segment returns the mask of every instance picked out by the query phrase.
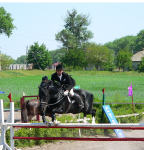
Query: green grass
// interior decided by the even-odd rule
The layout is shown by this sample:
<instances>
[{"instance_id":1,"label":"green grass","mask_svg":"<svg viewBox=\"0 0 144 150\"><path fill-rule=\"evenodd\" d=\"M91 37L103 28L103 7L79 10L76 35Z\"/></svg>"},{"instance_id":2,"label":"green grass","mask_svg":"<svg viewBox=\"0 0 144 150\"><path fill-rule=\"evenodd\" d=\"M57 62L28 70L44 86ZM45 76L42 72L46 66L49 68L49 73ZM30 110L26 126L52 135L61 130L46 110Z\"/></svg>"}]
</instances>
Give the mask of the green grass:
<instances>
[{"instance_id":1,"label":"green grass","mask_svg":"<svg viewBox=\"0 0 144 150\"><path fill-rule=\"evenodd\" d=\"M71 71L73 72L68 72L76 81L78 86L79 84L82 89L83 89L87 90L93 93L95 98L95 102L96 101L102 102L102 89L105 88L105 92L106 102L131 102L131 97L128 96L128 85L129 87L132 82L134 97L134 102L144 102L144 94L143 90L144 86L144 75L143 73L131 72L114 72L94 71ZM7 96L11 91L12 95L12 99L15 101L19 101L21 96L22 96L23 91L27 95L38 95L38 87L40 84L42 76L47 75L50 80L50 75L55 71L40 71L36 70L26 71L23 70L19 71L6 71L0 72L0 91L3 91L7 93L5 94L0 94L0 99L4 99L4 101L9 101Z\"/></svg>"},{"instance_id":2,"label":"green grass","mask_svg":"<svg viewBox=\"0 0 144 150\"><path fill-rule=\"evenodd\" d=\"M83 89L90 91L94 94L95 101L102 102L102 89L105 88L105 92L106 102L131 102L131 97L128 97L128 87L132 82L133 88L134 98L134 102L144 102L144 94L143 90L144 84L144 74L135 72L113 72L91 71L73 71L69 72L76 81L79 86ZM30 71L8 71L0 72L0 91L5 91L7 94L0 94L0 99L4 99L4 101L8 101L8 97L7 97L10 92L12 93L12 98L14 101L19 103L20 97L22 97L22 93L24 92L28 95L38 95L38 87L41 81L42 76L47 75L50 80L50 75L55 71L44 71L32 70ZM50 130L44 129L21 129L16 132L16 136L36 136L36 135L44 137L51 136L77 136L78 133L77 128L74 133L65 129ZM121 115L133 113L140 113L144 111L144 106L136 103L134 112L131 104L127 105L117 104L111 104L111 109L115 115ZM44 143L47 141L21 140L15 140L15 147L22 147L35 145L39 145ZM108 123L108 120L105 115L102 121L102 104L95 104L93 108L96 108L96 123ZM142 115L135 117L123 118L119 118L118 121L122 123L131 123L129 122L135 123L142 119ZM78 115L76 118L69 115L63 115L56 118L61 122L77 122ZM85 130L82 130L82 134L85 136L95 135L99 134L103 134L106 132L103 130L97 130L85 132ZM7 138L7 142L10 143L9 131L8 129ZM108 130L108 134L114 132ZM92 119L90 115L87 116ZM81 112L81 118L83 115Z\"/></svg>"}]
</instances>

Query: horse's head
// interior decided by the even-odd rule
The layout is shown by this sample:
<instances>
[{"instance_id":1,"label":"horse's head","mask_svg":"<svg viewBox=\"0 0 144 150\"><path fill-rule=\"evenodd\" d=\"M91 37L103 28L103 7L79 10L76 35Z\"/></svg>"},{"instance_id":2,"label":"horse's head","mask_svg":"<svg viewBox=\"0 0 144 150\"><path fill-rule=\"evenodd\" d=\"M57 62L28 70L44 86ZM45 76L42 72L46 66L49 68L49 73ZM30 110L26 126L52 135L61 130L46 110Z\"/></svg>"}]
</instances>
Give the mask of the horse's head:
<instances>
[{"instance_id":1,"label":"horse's head","mask_svg":"<svg viewBox=\"0 0 144 150\"><path fill-rule=\"evenodd\" d=\"M60 95L61 91L62 91L59 84L54 82L50 80L46 81L48 82L44 82L42 81L41 85L39 87L39 94L40 100L47 102L51 101L49 100L54 100L55 98L55 102L57 100Z\"/></svg>"},{"instance_id":2,"label":"horse's head","mask_svg":"<svg viewBox=\"0 0 144 150\"><path fill-rule=\"evenodd\" d=\"M39 87L39 95L40 101L47 102L48 102L50 98L48 89L50 85L50 80L49 82L48 78L45 78L46 76L42 78L42 81Z\"/></svg>"},{"instance_id":3,"label":"horse's head","mask_svg":"<svg viewBox=\"0 0 144 150\"><path fill-rule=\"evenodd\" d=\"M62 86L58 83L51 81L49 81L48 90L50 98L51 99L55 100L54 99L56 100L54 101L56 101L62 97L64 92L63 91Z\"/></svg>"}]
</instances>

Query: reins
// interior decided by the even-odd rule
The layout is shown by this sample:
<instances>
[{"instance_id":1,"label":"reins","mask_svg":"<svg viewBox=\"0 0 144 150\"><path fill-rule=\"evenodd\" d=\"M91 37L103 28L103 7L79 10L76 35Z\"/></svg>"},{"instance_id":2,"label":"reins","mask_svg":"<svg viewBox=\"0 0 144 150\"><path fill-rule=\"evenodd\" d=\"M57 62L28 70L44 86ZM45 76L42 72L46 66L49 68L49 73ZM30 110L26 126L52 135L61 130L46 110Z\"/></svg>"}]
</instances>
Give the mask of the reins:
<instances>
[{"instance_id":1,"label":"reins","mask_svg":"<svg viewBox=\"0 0 144 150\"><path fill-rule=\"evenodd\" d=\"M48 104L48 106L52 106L56 105L62 101L65 97L64 95L63 97L56 102L51 104ZM62 94L61 92L58 92L57 95L59 94L63 95ZM58 89L58 91L61 90L59 89L56 87L54 87ZM62 89L62 88L61 87L61 89Z\"/></svg>"},{"instance_id":2,"label":"reins","mask_svg":"<svg viewBox=\"0 0 144 150\"><path fill-rule=\"evenodd\" d=\"M48 106L52 106L57 104L61 102L64 98L63 96L61 99L56 102L52 104L48 104Z\"/></svg>"}]
</instances>

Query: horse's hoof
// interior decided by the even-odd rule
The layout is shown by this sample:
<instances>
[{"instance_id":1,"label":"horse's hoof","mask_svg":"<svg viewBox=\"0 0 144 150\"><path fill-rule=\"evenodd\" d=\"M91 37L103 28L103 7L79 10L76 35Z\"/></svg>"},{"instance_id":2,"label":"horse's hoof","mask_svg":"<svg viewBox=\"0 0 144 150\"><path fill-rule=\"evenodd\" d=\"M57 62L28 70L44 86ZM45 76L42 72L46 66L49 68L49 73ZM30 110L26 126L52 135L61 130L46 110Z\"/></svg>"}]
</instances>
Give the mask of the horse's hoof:
<instances>
[{"instance_id":1,"label":"horse's hoof","mask_svg":"<svg viewBox=\"0 0 144 150\"><path fill-rule=\"evenodd\" d=\"M57 121L57 120L53 122L54 126L57 126L60 122L61 121Z\"/></svg>"},{"instance_id":2,"label":"horse's hoof","mask_svg":"<svg viewBox=\"0 0 144 150\"><path fill-rule=\"evenodd\" d=\"M43 122L43 123L50 127L51 125L52 124L47 121Z\"/></svg>"},{"instance_id":3,"label":"horse's hoof","mask_svg":"<svg viewBox=\"0 0 144 150\"><path fill-rule=\"evenodd\" d=\"M46 123L46 124L49 128L51 125L51 123L47 122Z\"/></svg>"}]
</instances>

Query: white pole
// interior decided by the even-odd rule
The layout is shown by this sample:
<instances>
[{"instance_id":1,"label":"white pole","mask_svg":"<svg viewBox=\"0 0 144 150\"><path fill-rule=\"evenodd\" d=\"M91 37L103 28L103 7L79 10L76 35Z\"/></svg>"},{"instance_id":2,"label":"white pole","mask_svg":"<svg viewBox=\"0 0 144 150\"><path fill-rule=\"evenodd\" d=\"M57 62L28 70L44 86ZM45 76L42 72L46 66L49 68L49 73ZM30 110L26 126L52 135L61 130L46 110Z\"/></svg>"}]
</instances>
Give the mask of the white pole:
<instances>
[{"instance_id":1,"label":"white pole","mask_svg":"<svg viewBox=\"0 0 144 150\"><path fill-rule=\"evenodd\" d=\"M81 129L79 127L79 135L81 138ZM79 114L79 121L80 119L80 112Z\"/></svg>"},{"instance_id":2,"label":"white pole","mask_svg":"<svg viewBox=\"0 0 144 150\"><path fill-rule=\"evenodd\" d=\"M4 117L3 104L3 100L0 100L0 116L1 130L1 143L4 150L4 143L5 141L4 142L5 138L5 127L3 126L4 122Z\"/></svg>"},{"instance_id":3,"label":"white pole","mask_svg":"<svg viewBox=\"0 0 144 150\"><path fill-rule=\"evenodd\" d=\"M3 124L4 122L4 115L3 104L3 100L0 100L0 123Z\"/></svg>"},{"instance_id":4,"label":"white pole","mask_svg":"<svg viewBox=\"0 0 144 150\"><path fill-rule=\"evenodd\" d=\"M14 102L10 102L10 122L13 123L14 123ZM13 140L14 134L14 129L12 125L10 128L10 144L12 149L14 149L14 138Z\"/></svg>"},{"instance_id":5,"label":"white pole","mask_svg":"<svg viewBox=\"0 0 144 150\"><path fill-rule=\"evenodd\" d=\"M10 148L6 142L5 136L6 138L6 133L7 127L4 122L4 113L3 100L0 100L0 117L1 131L1 143L3 147L3 150L7 150L5 149L9 150L14 150L14 146L12 148L13 149ZM11 117L9 118L11 118L11 122L9 123L14 123L14 104L12 101L13 104L10 104L11 107L10 112ZM13 128L13 126L9 127L12 128L11 134L12 133L14 133ZM12 146L13 145L14 145L13 142L14 143L12 140Z\"/></svg>"}]
</instances>

